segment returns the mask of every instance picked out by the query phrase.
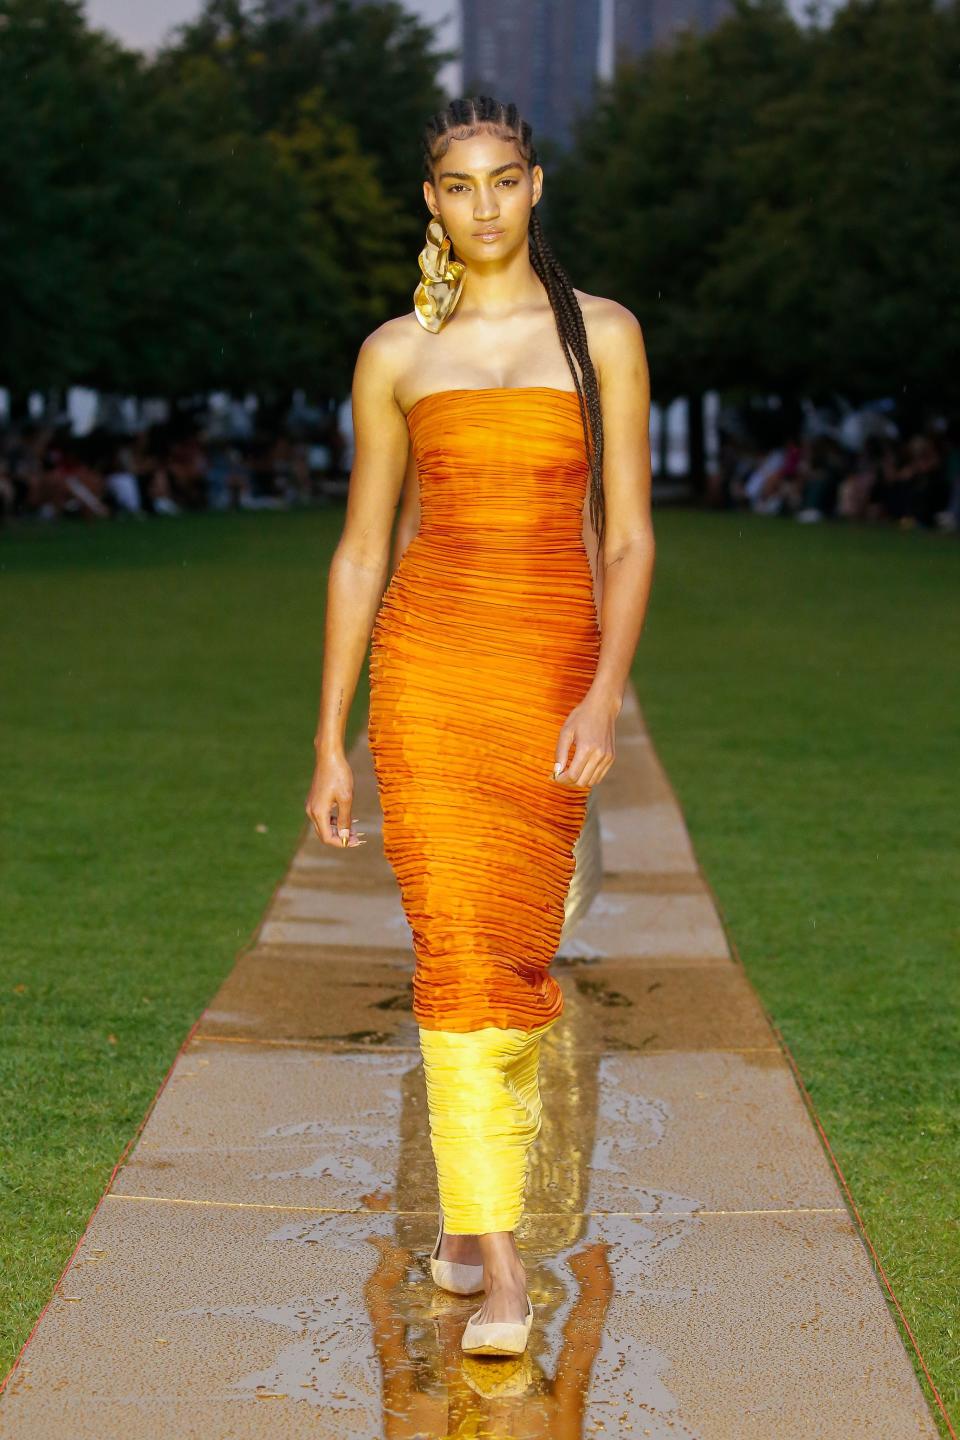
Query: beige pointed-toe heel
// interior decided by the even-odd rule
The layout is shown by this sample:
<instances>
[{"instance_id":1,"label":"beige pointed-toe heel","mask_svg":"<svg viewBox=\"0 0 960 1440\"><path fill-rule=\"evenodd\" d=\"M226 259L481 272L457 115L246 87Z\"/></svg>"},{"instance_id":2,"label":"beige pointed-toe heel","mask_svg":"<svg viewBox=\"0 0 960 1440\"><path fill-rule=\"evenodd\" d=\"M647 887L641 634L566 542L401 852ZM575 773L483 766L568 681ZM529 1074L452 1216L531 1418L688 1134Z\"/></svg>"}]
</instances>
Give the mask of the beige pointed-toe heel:
<instances>
[{"instance_id":1,"label":"beige pointed-toe heel","mask_svg":"<svg viewBox=\"0 0 960 1440\"><path fill-rule=\"evenodd\" d=\"M483 1265L470 1265L457 1262L444 1261L438 1258L443 1235L444 1219L441 1211L440 1226L436 1242L430 1257L431 1272L435 1283L440 1287L457 1294L468 1295L484 1290Z\"/></svg>"},{"instance_id":2,"label":"beige pointed-toe heel","mask_svg":"<svg viewBox=\"0 0 960 1440\"><path fill-rule=\"evenodd\" d=\"M461 1347L464 1352L473 1355L497 1355L506 1356L522 1354L526 1348L533 1320L533 1305L527 1294L527 1315L523 1322L509 1322L499 1321L477 1322L475 1317L479 1314L479 1310L469 1319L462 1336Z\"/></svg>"}]
</instances>

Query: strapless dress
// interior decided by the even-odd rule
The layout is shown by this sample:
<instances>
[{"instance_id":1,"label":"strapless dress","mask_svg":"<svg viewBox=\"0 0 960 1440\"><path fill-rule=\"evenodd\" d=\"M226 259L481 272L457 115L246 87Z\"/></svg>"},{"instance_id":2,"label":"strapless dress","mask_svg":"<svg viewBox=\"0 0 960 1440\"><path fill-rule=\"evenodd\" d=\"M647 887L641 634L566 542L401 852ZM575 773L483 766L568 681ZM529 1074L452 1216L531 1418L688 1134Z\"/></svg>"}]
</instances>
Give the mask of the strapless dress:
<instances>
[{"instance_id":1,"label":"strapless dress","mask_svg":"<svg viewBox=\"0 0 960 1440\"><path fill-rule=\"evenodd\" d=\"M560 727L594 680L600 643L591 567L583 536L583 508L589 472L578 398L574 391L532 386L438 391L417 401L407 416L418 474L421 520L382 597L371 637L368 735L383 816L383 843L414 938L413 1011L421 1028L466 1032L490 1026L531 1030L554 1021L564 1008L561 988L548 968L556 955L589 789L556 782L553 769Z\"/></svg>"}]
</instances>

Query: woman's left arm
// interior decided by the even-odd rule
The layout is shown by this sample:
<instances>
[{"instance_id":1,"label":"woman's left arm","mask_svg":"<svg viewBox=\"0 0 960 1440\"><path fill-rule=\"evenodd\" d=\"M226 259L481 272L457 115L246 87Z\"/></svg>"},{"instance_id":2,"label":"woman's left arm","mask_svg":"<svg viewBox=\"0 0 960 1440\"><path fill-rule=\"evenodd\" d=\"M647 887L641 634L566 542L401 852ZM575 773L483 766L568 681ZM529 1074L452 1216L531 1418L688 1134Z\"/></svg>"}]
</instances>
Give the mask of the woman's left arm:
<instances>
[{"instance_id":1,"label":"woman's left arm","mask_svg":"<svg viewBox=\"0 0 960 1440\"><path fill-rule=\"evenodd\" d=\"M603 477L605 516L600 562L602 579L600 624L601 644L596 672L588 692L567 719L557 742L555 777L562 783L592 787L604 777L615 759L615 728L646 614L654 569L655 547L651 510L651 465L649 431L650 397L649 372L640 324L630 310L609 299L598 306L590 330L590 345L600 385L604 440ZM571 745L576 752L564 769Z\"/></svg>"}]
</instances>

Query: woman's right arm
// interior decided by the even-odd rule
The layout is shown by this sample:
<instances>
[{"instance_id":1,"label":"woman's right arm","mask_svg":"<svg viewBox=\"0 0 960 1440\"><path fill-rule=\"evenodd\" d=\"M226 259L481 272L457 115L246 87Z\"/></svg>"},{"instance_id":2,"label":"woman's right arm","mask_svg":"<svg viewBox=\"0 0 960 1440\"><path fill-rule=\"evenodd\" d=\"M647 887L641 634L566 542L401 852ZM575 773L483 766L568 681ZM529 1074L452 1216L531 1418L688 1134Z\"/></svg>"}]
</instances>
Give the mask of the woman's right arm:
<instances>
[{"instance_id":1,"label":"woman's right arm","mask_svg":"<svg viewBox=\"0 0 960 1440\"><path fill-rule=\"evenodd\" d=\"M319 718L314 740L316 768L305 808L322 842L340 846L363 843L350 834L354 779L343 748L346 724L375 619L387 581L393 520L407 467L410 444L406 420L394 396L395 352L386 324L366 339L359 350L353 380L354 460L350 476L344 526L329 569Z\"/></svg>"}]
</instances>

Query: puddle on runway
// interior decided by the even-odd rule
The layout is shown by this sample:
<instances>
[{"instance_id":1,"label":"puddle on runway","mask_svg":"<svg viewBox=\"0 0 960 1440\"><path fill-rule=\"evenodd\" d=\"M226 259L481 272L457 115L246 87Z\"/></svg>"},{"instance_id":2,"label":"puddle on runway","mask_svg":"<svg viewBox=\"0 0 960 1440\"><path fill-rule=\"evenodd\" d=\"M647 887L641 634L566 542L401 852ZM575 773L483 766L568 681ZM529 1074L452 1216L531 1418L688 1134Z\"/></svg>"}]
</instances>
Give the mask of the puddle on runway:
<instances>
[{"instance_id":1,"label":"puddle on runway","mask_svg":"<svg viewBox=\"0 0 960 1440\"><path fill-rule=\"evenodd\" d=\"M386 1194L382 1185L368 1211L299 1217L272 1230L269 1242L304 1247L304 1293L279 1304L197 1307L182 1314L254 1317L287 1333L271 1364L230 1381L224 1395L240 1400L298 1401L335 1418L336 1432L400 1440L567 1440L603 1435L638 1440L703 1440L681 1418L668 1385L670 1361L631 1320L645 1305L688 1304L689 1290L656 1286L659 1263L699 1227L697 1198L649 1190L635 1191L632 1209L670 1212L651 1216L584 1215L595 1207L592 1194L626 1176L624 1150L658 1146L670 1129L670 1108L661 1098L619 1094L615 1060L575 1048L580 997L570 996L563 1021L546 1036L542 1051L543 1126L530 1154L526 1211L518 1231L536 1316L527 1352L515 1359L464 1356L459 1347L463 1326L483 1297L455 1297L433 1286L428 1260L439 1220L422 1069L416 1057L391 1056L398 1087L385 1114L371 1114L369 1123L395 1164ZM314 1120L282 1127L289 1133L313 1133ZM330 1151L324 1163L350 1169L349 1158ZM611 1305L620 1303L615 1335L608 1323ZM388 1058L352 1055L358 1067ZM317 1139L351 1141L325 1133L320 1122ZM603 1138L597 1143L597 1116L603 1119ZM284 1176L277 1174L279 1203Z\"/></svg>"}]
</instances>

